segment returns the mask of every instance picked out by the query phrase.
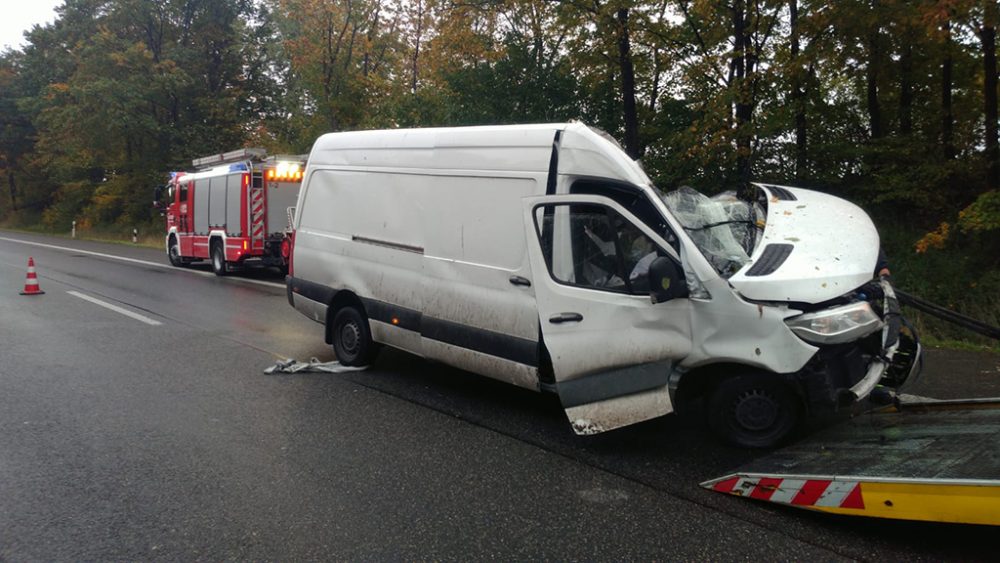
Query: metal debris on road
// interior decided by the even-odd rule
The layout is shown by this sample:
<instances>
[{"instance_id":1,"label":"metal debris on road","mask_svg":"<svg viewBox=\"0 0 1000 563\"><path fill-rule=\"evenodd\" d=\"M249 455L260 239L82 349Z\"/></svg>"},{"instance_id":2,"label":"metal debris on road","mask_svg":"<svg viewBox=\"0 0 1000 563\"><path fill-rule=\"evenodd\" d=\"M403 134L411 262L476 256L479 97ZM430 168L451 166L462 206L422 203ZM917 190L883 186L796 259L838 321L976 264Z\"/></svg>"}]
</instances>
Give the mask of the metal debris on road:
<instances>
[{"instance_id":1,"label":"metal debris on road","mask_svg":"<svg viewBox=\"0 0 1000 563\"><path fill-rule=\"evenodd\" d=\"M340 373L366 370L368 366L358 367L354 367L341 365L339 361L321 362L316 358L312 358L307 362L301 362L290 358L283 361L279 361L273 366L269 367L264 370L264 374L309 372Z\"/></svg>"}]
</instances>

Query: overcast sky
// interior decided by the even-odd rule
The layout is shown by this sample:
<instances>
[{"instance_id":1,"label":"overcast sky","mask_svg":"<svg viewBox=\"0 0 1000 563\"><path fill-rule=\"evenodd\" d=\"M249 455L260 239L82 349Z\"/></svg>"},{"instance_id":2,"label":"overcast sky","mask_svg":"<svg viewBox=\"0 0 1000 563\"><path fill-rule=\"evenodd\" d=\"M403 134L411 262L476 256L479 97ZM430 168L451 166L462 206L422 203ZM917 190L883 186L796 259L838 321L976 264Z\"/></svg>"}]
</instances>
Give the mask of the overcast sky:
<instances>
[{"instance_id":1,"label":"overcast sky","mask_svg":"<svg viewBox=\"0 0 1000 563\"><path fill-rule=\"evenodd\" d=\"M55 17L54 8L62 4L64 0L0 0L2 11L0 15L0 50L4 50L8 47L17 49L23 47L24 43L23 33L28 30L35 24L43 24L53 21Z\"/></svg>"}]
</instances>

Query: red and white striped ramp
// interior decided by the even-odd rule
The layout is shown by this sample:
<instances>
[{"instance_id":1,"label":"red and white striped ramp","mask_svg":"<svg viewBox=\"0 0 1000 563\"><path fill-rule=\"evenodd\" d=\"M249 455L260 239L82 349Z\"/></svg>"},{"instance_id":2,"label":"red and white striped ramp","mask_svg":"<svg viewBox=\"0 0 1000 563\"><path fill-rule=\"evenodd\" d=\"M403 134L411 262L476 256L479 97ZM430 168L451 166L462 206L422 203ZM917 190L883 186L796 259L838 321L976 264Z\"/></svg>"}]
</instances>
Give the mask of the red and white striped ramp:
<instances>
[{"instance_id":1,"label":"red and white striped ramp","mask_svg":"<svg viewBox=\"0 0 1000 563\"><path fill-rule=\"evenodd\" d=\"M904 402L893 408L863 414L753 461L729 474L701 483L705 488L730 495L817 511L856 516L954 523L1000 525L1000 398L957 401L937 401L923 400Z\"/></svg>"}]
</instances>

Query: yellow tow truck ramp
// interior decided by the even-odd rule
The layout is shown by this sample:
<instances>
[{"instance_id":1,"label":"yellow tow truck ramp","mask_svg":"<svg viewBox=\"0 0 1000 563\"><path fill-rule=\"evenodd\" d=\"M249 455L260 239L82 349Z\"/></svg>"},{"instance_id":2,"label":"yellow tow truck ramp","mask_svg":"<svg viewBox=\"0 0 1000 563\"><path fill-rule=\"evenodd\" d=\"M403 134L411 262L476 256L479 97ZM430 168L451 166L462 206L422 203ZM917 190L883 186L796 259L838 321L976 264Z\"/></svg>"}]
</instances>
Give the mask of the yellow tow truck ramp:
<instances>
[{"instance_id":1,"label":"yellow tow truck ramp","mask_svg":"<svg viewBox=\"0 0 1000 563\"><path fill-rule=\"evenodd\" d=\"M742 497L835 514L952 523L1000 525L1000 398L942 401L912 397L898 400L895 407L869 412L822 431L807 439L757 459L727 475L701 483L707 489Z\"/></svg>"}]
</instances>

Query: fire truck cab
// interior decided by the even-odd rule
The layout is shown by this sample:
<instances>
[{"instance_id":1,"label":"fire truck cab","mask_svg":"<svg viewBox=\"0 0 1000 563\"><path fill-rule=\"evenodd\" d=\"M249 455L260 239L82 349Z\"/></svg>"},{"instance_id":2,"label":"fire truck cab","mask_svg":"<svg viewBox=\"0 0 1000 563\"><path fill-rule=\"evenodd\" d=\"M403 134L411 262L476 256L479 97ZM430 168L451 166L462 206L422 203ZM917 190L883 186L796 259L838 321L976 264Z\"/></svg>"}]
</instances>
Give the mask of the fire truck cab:
<instances>
[{"instance_id":1,"label":"fire truck cab","mask_svg":"<svg viewBox=\"0 0 1000 563\"><path fill-rule=\"evenodd\" d=\"M288 238L305 166L305 156L268 156L264 149L242 149L226 153L193 160L195 172L173 172L165 190L158 190L157 204L164 212L166 219L165 247L170 263L179 267L209 259L215 274L222 276L238 268L249 266L277 267L286 272L290 247Z\"/></svg>"}]
</instances>

